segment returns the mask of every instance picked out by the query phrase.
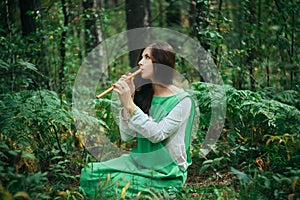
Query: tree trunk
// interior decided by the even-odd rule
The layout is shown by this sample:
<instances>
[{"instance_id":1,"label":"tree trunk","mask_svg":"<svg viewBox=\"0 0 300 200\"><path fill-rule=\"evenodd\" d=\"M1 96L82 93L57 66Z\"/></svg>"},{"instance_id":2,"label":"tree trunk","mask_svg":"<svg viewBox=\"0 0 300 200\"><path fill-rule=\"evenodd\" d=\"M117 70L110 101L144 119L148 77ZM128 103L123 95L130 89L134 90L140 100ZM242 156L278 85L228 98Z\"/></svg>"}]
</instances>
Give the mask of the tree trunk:
<instances>
[{"instance_id":1,"label":"tree trunk","mask_svg":"<svg viewBox=\"0 0 300 200\"><path fill-rule=\"evenodd\" d=\"M216 22L217 27L217 31L221 34L220 22L221 23L223 22L222 9L223 1L221 0L219 0L218 9L218 16ZM214 58L216 59L214 59L218 68L221 68L221 64L219 60L219 52L221 55L220 49L221 49L219 44L218 43L215 49Z\"/></svg>"},{"instance_id":2,"label":"tree trunk","mask_svg":"<svg viewBox=\"0 0 300 200\"><path fill-rule=\"evenodd\" d=\"M1 35L5 36L9 34L11 34L11 28L13 24L19 24L20 17L19 6L19 0L2 0L0 3L0 10L1 8L0 15L0 28L2 29L1 34Z\"/></svg>"},{"instance_id":3,"label":"tree trunk","mask_svg":"<svg viewBox=\"0 0 300 200\"><path fill-rule=\"evenodd\" d=\"M145 18L146 14L145 10L146 6L146 1L144 0L126 0L125 2L126 16L127 30L143 27L145 26ZM129 56L130 66L133 67L137 65L137 60L140 50L129 51ZM142 42L144 41L139 41L132 35L128 35L128 49L132 49L134 43L137 42Z\"/></svg>"},{"instance_id":4,"label":"tree trunk","mask_svg":"<svg viewBox=\"0 0 300 200\"><path fill-rule=\"evenodd\" d=\"M267 59L266 67L267 79L267 87L270 87L270 71L269 64L270 66L269 62L269 59Z\"/></svg>"},{"instance_id":5,"label":"tree trunk","mask_svg":"<svg viewBox=\"0 0 300 200\"><path fill-rule=\"evenodd\" d=\"M256 41L250 38L246 40L247 46L250 47L250 50L248 50L248 54L247 61L249 74L250 84L250 90L252 91L256 91L255 83L255 79L253 66L253 62L256 57L257 53L256 46ZM256 0L250 0L247 7L249 12L250 13L245 15L247 15L246 20L249 25L249 27L256 27L255 24L257 16L256 15ZM257 30L248 29L246 29L247 33L247 35L252 35L255 34L250 32Z\"/></svg>"},{"instance_id":6,"label":"tree trunk","mask_svg":"<svg viewBox=\"0 0 300 200\"><path fill-rule=\"evenodd\" d=\"M238 36L239 45L239 49L242 49L243 47L243 39L244 35L243 31L244 27L243 26L243 21L244 17L243 15L244 13L244 9L243 2L239 1L238 8L239 6L238 13L238 24L240 24L240 26L238 26L238 32L239 38ZM239 58L239 66L241 69L237 71L235 85L236 88L240 90L244 88L243 87L244 76L242 72L243 69L242 68L244 64L242 55L240 53Z\"/></svg>"},{"instance_id":7,"label":"tree trunk","mask_svg":"<svg viewBox=\"0 0 300 200\"><path fill-rule=\"evenodd\" d=\"M190 11L191 13L189 20L190 26L194 28L191 31L191 35L196 37L201 44L203 48L207 50L210 49L210 44L206 41L205 40L205 36L202 35L201 32L208 28L209 24L208 19L209 9L209 5L206 5L204 1L196 1L192 0L190 5L191 5Z\"/></svg>"},{"instance_id":8,"label":"tree trunk","mask_svg":"<svg viewBox=\"0 0 300 200\"><path fill-rule=\"evenodd\" d=\"M19 0L20 14L22 27L23 35L26 36L32 33L35 33L36 29L36 22L35 20L36 16L35 5L35 1L33 0Z\"/></svg>"},{"instance_id":9,"label":"tree trunk","mask_svg":"<svg viewBox=\"0 0 300 200\"><path fill-rule=\"evenodd\" d=\"M60 50L61 62L59 70L59 90L60 98L62 94L65 86L64 82L65 82L64 78L65 80L64 72L65 64L66 46L65 48L67 32L68 24L68 17L66 1L65 0L61 0L62 6L62 10L64 18L63 29L61 37L60 46Z\"/></svg>"},{"instance_id":10,"label":"tree trunk","mask_svg":"<svg viewBox=\"0 0 300 200\"><path fill-rule=\"evenodd\" d=\"M86 54L96 47L99 41L98 42L98 37L96 21L95 13L94 9L95 5L94 4L94 0L83 0L82 2L84 10L85 37L85 48Z\"/></svg>"},{"instance_id":11,"label":"tree trunk","mask_svg":"<svg viewBox=\"0 0 300 200\"><path fill-rule=\"evenodd\" d=\"M202 47L206 50L210 49L210 45L209 43L205 41L205 36L202 35L201 31L203 31L208 28L209 23L208 22L209 5L205 5L205 1L197 1L191 0L190 7L190 12L189 23L191 28L192 26L191 32L191 36L195 37L200 43ZM209 67L205 65L204 66L202 58L198 58L198 70L206 74L203 76L201 76L201 81L211 81L213 80L211 71L207 68Z\"/></svg>"},{"instance_id":12,"label":"tree trunk","mask_svg":"<svg viewBox=\"0 0 300 200\"><path fill-rule=\"evenodd\" d=\"M161 12L162 14L164 9L163 8L163 2L162 1L158 1L158 9L160 14L159 15L158 19L159 23L159 27L163 27L164 23L163 17L161 17Z\"/></svg>"},{"instance_id":13,"label":"tree trunk","mask_svg":"<svg viewBox=\"0 0 300 200\"><path fill-rule=\"evenodd\" d=\"M145 0L145 24L143 25L147 26L151 26L152 19L151 10L151 4L150 0Z\"/></svg>"},{"instance_id":14,"label":"tree trunk","mask_svg":"<svg viewBox=\"0 0 300 200\"><path fill-rule=\"evenodd\" d=\"M294 61L294 56L295 40L295 12L292 8L292 12L291 17L292 17L291 38L291 45L290 49L291 53L290 53L292 58L291 60L291 64L295 64ZM291 81L290 88L294 87L293 86L294 78L294 75L296 78L296 72L295 68L292 68L290 74L290 83Z\"/></svg>"},{"instance_id":15,"label":"tree trunk","mask_svg":"<svg viewBox=\"0 0 300 200\"><path fill-rule=\"evenodd\" d=\"M0 12L0 28L6 33L8 33L10 30L9 13L9 4L8 0L4 0L6 1L1 1L0 6L1 11L2 11L4 12Z\"/></svg>"},{"instance_id":16,"label":"tree trunk","mask_svg":"<svg viewBox=\"0 0 300 200\"><path fill-rule=\"evenodd\" d=\"M166 0L169 4L166 14L166 22L168 27L181 26L181 1L177 0Z\"/></svg>"},{"instance_id":17,"label":"tree trunk","mask_svg":"<svg viewBox=\"0 0 300 200\"><path fill-rule=\"evenodd\" d=\"M288 62L293 65L294 61L293 55L293 51L294 33L293 29L294 25L293 26L294 22L293 20L294 12L292 8L291 11L292 13L288 13L288 15L291 15L292 14L292 20L291 18L292 24L291 22L292 27L292 31L290 31L288 25L290 24L289 21L289 17L286 17L284 11L285 3L277 0L274 0L275 5L279 13L280 18L281 18L284 23L282 23L282 34L290 47L286 47L286 44L279 47L281 52L280 54L283 62ZM287 89L290 89L290 87L292 84L294 78L293 77L293 68L291 68L290 75L290 85L286 79L284 87ZM283 77L287 76L286 75L287 68L284 66L282 68L283 73ZM287 53L288 56L286 56L286 53ZM290 37L289 35L290 33Z\"/></svg>"}]
</instances>

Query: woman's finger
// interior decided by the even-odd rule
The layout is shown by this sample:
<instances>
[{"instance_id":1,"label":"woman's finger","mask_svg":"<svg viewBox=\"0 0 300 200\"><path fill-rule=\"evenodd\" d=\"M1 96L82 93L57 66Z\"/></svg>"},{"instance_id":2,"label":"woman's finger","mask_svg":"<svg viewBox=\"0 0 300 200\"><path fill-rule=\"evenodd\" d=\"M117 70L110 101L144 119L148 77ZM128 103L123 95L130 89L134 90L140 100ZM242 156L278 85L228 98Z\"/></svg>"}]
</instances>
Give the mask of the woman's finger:
<instances>
[{"instance_id":1,"label":"woman's finger","mask_svg":"<svg viewBox=\"0 0 300 200\"><path fill-rule=\"evenodd\" d=\"M127 75L123 75L122 74L121 79L125 79L124 80L127 78Z\"/></svg>"},{"instance_id":2,"label":"woman's finger","mask_svg":"<svg viewBox=\"0 0 300 200\"><path fill-rule=\"evenodd\" d=\"M130 90L128 84L124 81L118 81L115 85L114 83L114 87L118 89L119 92L127 92L125 91Z\"/></svg>"}]
</instances>

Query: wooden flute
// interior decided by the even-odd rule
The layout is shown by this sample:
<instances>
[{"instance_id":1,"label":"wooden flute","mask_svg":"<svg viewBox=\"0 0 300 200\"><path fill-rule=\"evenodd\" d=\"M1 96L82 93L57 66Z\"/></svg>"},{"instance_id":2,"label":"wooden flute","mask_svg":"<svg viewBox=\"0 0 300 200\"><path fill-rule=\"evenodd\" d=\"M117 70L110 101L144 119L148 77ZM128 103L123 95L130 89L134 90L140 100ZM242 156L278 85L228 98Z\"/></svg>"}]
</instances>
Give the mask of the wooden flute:
<instances>
[{"instance_id":1,"label":"wooden flute","mask_svg":"<svg viewBox=\"0 0 300 200\"><path fill-rule=\"evenodd\" d=\"M100 98L101 98L112 91L113 91L113 90L115 86L113 84L112 86L100 94L95 97L99 99ZM139 69L138 70L131 74L125 79L126 81L134 77L140 73L141 73L141 71L143 70Z\"/></svg>"}]
</instances>

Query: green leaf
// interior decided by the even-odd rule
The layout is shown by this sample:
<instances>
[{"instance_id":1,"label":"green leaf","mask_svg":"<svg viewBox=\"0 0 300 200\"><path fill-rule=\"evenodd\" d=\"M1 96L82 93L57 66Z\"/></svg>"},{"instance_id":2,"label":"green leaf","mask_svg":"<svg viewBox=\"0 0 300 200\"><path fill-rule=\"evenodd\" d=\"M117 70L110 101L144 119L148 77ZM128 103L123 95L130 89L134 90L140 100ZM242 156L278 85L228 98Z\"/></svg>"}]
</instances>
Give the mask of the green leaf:
<instances>
[{"instance_id":1,"label":"green leaf","mask_svg":"<svg viewBox=\"0 0 300 200\"><path fill-rule=\"evenodd\" d=\"M235 174L239 180L245 184L249 183L251 181L251 177L245 173L238 170L232 167L231 168L231 173Z\"/></svg>"},{"instance_id":2,"label":"green leaf","mask_svg":"<svg viewBox=\"0 0 300 200\"><path fill-rule=\"evenodd\" d=\"M24 69L27 69L37 72L38 70L35 66L34 64L24 61L18 61L17 63L24 67L26 68Z\"/></svg>"}]
</instances>

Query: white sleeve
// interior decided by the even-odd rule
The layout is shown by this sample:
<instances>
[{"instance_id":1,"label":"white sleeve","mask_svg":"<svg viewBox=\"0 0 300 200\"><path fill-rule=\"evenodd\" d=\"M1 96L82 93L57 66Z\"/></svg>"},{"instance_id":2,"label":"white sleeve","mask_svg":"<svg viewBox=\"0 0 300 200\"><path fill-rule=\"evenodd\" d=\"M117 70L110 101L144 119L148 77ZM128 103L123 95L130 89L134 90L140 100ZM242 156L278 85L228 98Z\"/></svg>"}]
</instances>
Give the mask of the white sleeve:
<instances>
[{"instance_id":1,"label":"white sleeve","mask_svg":"<svg viewBox=\"0 0 300 200\"><path fill-rule=\"evenodd\" d=\"M175 106L168 115L159 122L156 122L150 117L138 108L131 117L128 122L128 128L135 131L140 135L150 140L151 142L156 143L164 140L174 133L178 130L183 120L186 120L187 116L191 108L191 98L185 98Z\"/></svg>"},{"instance_id":2,"label":"white sleeve","mask_svg":"<svg viewBox=\"0 0 300 200\"><path fill-rule=\"evenodd\" d=\"M122 111L121 109L120 116L120 122L119 120L120 124L119 126L121 137L121 139L124 141L129 141L135 138L136 136L136 132L129 128L128 125L128 116L125 117L127 118L123 118L121 113Z\"/></svg>"}]
</instances>

